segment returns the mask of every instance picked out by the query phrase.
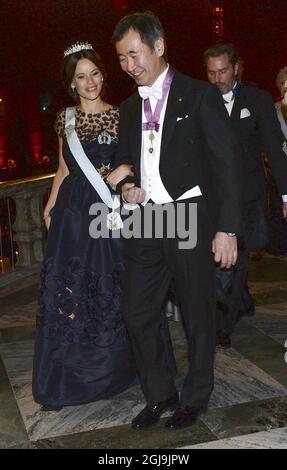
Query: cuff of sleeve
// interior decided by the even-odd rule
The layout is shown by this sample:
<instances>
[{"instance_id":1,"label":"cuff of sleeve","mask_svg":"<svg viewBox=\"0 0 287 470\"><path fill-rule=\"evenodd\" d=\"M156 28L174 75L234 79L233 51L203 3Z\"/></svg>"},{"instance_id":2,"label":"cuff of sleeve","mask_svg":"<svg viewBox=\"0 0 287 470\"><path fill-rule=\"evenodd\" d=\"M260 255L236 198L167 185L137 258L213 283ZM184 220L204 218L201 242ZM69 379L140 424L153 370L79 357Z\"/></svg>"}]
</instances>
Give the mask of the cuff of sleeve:
<instances>
[{"instance_id":1,"label":"cuff of sleeve","mask_svg":"<svg viewBox=\"0 0 287 470\"><path fill-rule=\"evenodd\" d=\"M282 195L282 198L283 202L287 202L287 195Z\"/></svg>"},{"instance_id":2,"label":"cuff of sleeve","mask_svg":"<svg viewBox=\"0 0 287 470\"><path fill-rule=\"evenodd\" d=\"M134 210L140 206L137 204L132 204L127 202L123 196L122 194L122 200L124 209L128 210L131 211L129 210Z\"/></svg>"}]
</instances>

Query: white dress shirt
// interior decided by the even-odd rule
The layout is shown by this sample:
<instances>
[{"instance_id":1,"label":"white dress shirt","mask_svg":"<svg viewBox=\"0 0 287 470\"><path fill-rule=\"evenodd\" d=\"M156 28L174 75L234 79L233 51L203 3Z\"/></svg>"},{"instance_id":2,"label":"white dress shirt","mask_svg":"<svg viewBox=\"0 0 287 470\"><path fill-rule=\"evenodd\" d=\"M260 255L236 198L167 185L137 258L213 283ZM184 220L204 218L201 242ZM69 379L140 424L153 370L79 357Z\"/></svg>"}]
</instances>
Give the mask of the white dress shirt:
<instances>
[{"instance_id":1,"label":"white dress shirt","mask_svg":"<svg viewBox=\"0 0 287 470\"><path fill-rule=\"evenodd\" d=\"M235 98L233 94L233 93L232 89L231 91L227 93L222 95L222 98L223 96L225 106L230 116L233 108ZM236 85L237 84L233 85L236 86Z\"/></svg>"},{"instance_id":2,"label":"white dress shirt","mask_svg":"<svg viewBox=\"0 0 287 470\"><path fill-rule=\"evenodd\" d=\"M150 130L142 131L141 164L141 186L146 192L146 198L142 205L145 205L149 199L158 204L163 204L174 201L163 184L159 170L161 144L163 124L167 105L168 93L162 108L159 121L159 132L153 131L155 137L153 141L153 154L149 153L149 149L151 145L149 138ZM195 186L180 196L177 200L181 200L202 195L199 186ZM161 74L151 88L156 87L162 87L168 68ZM153 96L149 96L152 112L154 112L158 100ZM143 123L147 122L144 111L144 100L142 106L142 121Z\"/></svg>"}]
</instances>

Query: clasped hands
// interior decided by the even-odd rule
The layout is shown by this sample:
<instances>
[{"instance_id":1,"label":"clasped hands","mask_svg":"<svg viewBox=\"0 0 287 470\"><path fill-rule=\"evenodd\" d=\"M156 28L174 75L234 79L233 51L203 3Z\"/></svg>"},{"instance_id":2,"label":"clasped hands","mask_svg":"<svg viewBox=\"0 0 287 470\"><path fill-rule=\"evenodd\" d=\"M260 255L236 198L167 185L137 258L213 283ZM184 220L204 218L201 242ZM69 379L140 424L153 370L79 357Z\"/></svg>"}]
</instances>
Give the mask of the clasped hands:
<instances>
[{"instance_id":1,"label":"clasped hands","mask_svg":"<svg viewBox=\"0 0 287 470\"><path fill-rule=\"evenodd\" d=\"M124 201L133 204L139 204L143 202L145 198L146 193L144 189L136 187L135 183L125 183L122 187L122 194ZM128 176L133 176L134 174L132 170L133 167L131 165L123 164L114 170L107 176L106 180L113 190L115 190L118 183Z\"/></svg>"},{"instance_id":2,"label":"clasped hands","mask_svg":"<svg viewBox=\"0 0 287 470\"><path fill-rule=\"evenodd\" d=\"M125 183L122 187L122 196L125 202L126 202L130 204L140 204L145 201L146 194L145 190L142 188L138 187L133 183Z\"/></svg>"}]
</instances>

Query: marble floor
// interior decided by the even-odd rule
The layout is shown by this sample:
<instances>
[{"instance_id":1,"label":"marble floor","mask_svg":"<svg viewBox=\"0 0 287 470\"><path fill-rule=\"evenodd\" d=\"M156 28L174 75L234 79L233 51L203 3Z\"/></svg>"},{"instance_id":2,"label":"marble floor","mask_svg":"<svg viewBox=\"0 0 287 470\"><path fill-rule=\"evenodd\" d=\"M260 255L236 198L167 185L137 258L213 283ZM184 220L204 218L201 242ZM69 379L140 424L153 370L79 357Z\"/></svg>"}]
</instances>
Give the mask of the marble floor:
<instances>
[{"instance_id":1,"label":"marble floor","mask_svg":"<svg viewBox=\"0 0 287 470\"><path fill-rule=\"evenodd\" d=\"M140 387L136 385L114 398L76 407L67 407L57 412L42 412L32 398L31 381L35 324L35 314L37 306L37 275L19 279L12 289L0 286L0 448L69 449L185 449L234 448L287 449L287 300L281 293L278 300L278 285L286 282L277 278L273 285L274 298L272 294L272 282L266 280L265 291L258 279L251 281L253 293L269 292L269 304L258 301L257 314L251 318L243 318L238 325L232 341L232 349L217 351L215 363L215 385L208 412L192 427L173 432L163 427L169 413L165 414L157 425L145 431L139 432L130 430L130 421L144 405L144 400ZM187 366L185 341L181 323L170 320L170 328L178 365L177 385L180 390Z\"/></svg>"}]
</instances>

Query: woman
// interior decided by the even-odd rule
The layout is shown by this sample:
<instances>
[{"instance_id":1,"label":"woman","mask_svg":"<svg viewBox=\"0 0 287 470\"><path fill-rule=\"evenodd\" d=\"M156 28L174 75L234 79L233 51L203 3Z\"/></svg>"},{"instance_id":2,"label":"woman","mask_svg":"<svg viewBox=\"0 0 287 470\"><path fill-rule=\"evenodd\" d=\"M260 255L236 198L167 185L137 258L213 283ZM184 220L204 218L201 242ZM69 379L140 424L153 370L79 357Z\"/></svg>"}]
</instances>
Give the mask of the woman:
<instances>
[{"instance_id":1,"label":"woman","mask_svg":"<svg viewBox=\"0 0 287 470\"><path fill-rule=\"evenodd\" d=\"M58 113L55 126L59 139L59 167L53 182L51 194L44 210L44 220L49 231L40 284L40 307L38 312L33 374L33 393L35 401L43 405L42 410L55 410L67 405L76 405L102 399L121 392L131 384L135 377L135 369L126 332L121 315L122 278L123 266L122 239L109 237L94 239L89 234L89 228L92 218L89 214L90 205L104 202L94 186L100 190L104 180L98 176L103 170L107 173L112 167L117 141L119 110L104 101L102 97L106 79L105 71L100 58L89 43L79 43L65 50L63 68L64 85L79 105L69 109L75 121L75 128L69 126L65 130L67 110ZM113 185L131 173L131 166L121 165L112 175ZM79 156L80 152L92 167L89 172L84 172ZM70 135L77 139L81 151L76 151ZM95 179L91 179L95 167L98 171Z\"/></svg>"},{"instance_id":2,"label":"woman","mask_svg":"<svg viewBox=\"0 0 287 470\"><path fill-rule=\"evenodd\" d=\"M279 194L271 173L269 174L270 202L270 237L269 252L279 255L281 260L286 261L287 259L287 222L282 213L282 198ZM278 119L280 123L281 129L286 139L287 139L287 67L283 67L277 74L276 84L279 90L281 96L281 100L275 103Z\"/></svg>"}]
</instances>

